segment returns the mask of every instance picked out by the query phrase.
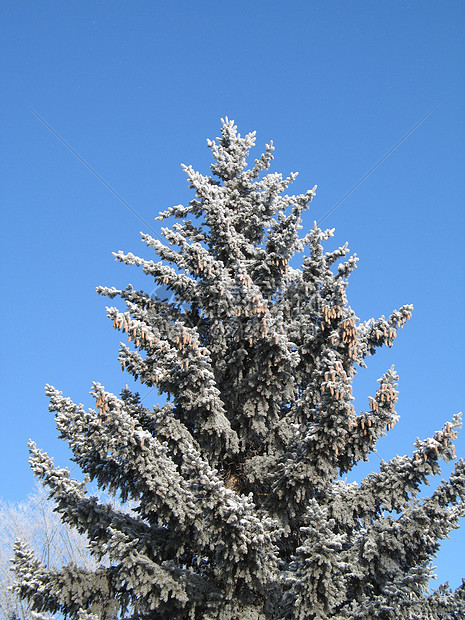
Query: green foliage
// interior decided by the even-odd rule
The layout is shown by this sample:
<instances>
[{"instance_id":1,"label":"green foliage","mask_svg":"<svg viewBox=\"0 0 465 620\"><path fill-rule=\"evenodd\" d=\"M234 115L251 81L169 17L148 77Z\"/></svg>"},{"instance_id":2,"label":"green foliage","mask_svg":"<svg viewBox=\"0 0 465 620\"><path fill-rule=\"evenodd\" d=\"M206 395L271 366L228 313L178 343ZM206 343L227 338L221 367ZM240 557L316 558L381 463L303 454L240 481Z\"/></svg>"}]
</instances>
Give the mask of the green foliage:
<instances>
[{"instance_id":1,"label":"green foliage","mask_svg":"<svg viewBox=\"0 0 465 620\"><path fill-rule=\"evenodd\" d=\"M60 612L73 619L95 613L99 618L322 619L460 618L465 610L464 587L453 593L445 587L429 594L432 560L442 540L464 514L465 464L460 459L449 482L442 482L430 498L418 499L420 485L440 471L439 461L454 459L453 440L461 423L459 414L428 440L417 442L412 457L396 457L358 484L342 483L341 476L374 450L377 440L396 424L397 376L393 368L384 373L366 411L355 413L351 386L357 369L383 345L392 346L399 330L410 316L413 308L407 305L378 320L360 321L348 303L345 289L357 261L346 245L325 254L323 244L333 233L316 226L300 237L301 217L315 195L315 188L297 197L284 193L295 178L267 172L274 156L272 143L250 169L246 163L255 135L240 136L232 122L224 120L219 140L207 142L213 153L212 176L204 176L185 165L184 169L195 196L188 206L176 206L159 215L162 220L177 218L172 226L161 229L167 243L145 234L141 238L158 256L157 262L117 251L116 260L141 267L152 280L171 289L175 301L155 300L141 290L98 287L99 294L124 300L127 309L106 308L114 327L129 338L118 353L122 368L149 387L155 386L170 402L149 410L127 389L118 398L96 382L92 388L96 408L86 411L49 385L46 389L61 437L67 441L80 468L103 489L137 503L136 514L128 515L87 495L86 485L78 483L31 442L31 465L36 475L46 483L64 521L87 535L95 558L110 557L110 564L89 572L71 565L55 571L42 566L24 546L18 545L15 560L18 594L30 600L37 611ZM291 267L291 258L303 252L301 268Z\"/></svg>"}]
</instances>

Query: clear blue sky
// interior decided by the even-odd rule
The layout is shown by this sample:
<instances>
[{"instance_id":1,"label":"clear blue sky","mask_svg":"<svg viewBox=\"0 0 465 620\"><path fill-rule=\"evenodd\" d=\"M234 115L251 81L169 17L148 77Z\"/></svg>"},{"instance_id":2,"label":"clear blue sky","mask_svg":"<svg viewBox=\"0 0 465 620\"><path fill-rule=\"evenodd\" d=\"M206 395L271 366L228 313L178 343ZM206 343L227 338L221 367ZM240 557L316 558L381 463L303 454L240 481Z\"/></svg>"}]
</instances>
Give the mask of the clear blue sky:
<instances>
[{"instance_id":1,"label":"clear blue sky","mask_svg":"<svg viewBox=\"0 0 465 620\"><path fill-rule=\"evenodd\" d=\"M151 225L158 211L192 198L179 164L183 162L207 173L210 159L205 139L217 136L222 115L235 119L242 134L257 129L257 150L272 138L276 146L274 171L301 173L292 190L297 193L318 184L318 194L304 223L306 228L326 213L430 108L439 106L324 222L337 230L333 246L347 241L361 259L349 287L350 303L362 320L387 314L404 303L414 303L414 315L392 348L378 354L356 380L357 404L361 409L376 389L376 379L393 363L400 374L399 425L377 446L380 458L409 453L417 435L427 437L464 406L465 295L464 242L465 149L464 144L464 38L465 6L463 2L343 1L129 2L43 1L1 2L2 152L2 400L0 446L0 496L16 501L27 496L34 484L27 463L26 441L30 436L66 466L70 454L57 435L42 387L48 382L90 407L90 381L97 380L117 394L126 381L116 360L119 340L104 312L105 301L94 293L98 284L151 288L151 282L135 269L115 264L110 252L121 249L150 256L139 240L139 230L148 230L27 108L35 108ZM465 569L465 523L462 532L455 532L438 557L439 577L457 586ZM465 457L465 431L457 443L457 453ZM369 468L377 468L380 460L374 455Z\"/></svg>"}]
</instances>

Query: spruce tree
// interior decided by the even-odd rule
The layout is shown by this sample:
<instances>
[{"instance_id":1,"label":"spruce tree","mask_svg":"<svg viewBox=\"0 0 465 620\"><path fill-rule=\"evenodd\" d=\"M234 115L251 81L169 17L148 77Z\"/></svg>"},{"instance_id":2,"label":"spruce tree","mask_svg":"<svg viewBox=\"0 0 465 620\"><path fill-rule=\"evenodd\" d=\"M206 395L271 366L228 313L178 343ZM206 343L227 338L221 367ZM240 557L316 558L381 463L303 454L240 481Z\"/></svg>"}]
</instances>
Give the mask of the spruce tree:
<instances>
[{"instance_id":1,"label":"spruce tree","mask_svg":"<svg viewBox=\"0 0 465 620\"><path fill-rule=\"evenodd\" d=\"M344 482L343 475L371 455L379 438L396 425L397 375L392 367L384 373L366 411L355 412L351 387L357 370L380 346L392 346L398 331L411 316L412 306L406 304L386 318L361 322L347 302L347 280L358 262L346 245L327 253L322 245L334 232L314 226L301 236L302 215L315 195L315 188L301 195L285 194L294 177L268 172L274 154L272 142L250 168L246 159L255 142L254 132L243 137L227 118L216 141L208 141L214 160L209 177L184 166L189 185L196 193L188 206L177 205L160 214L159 220L176 219L162 231L166 242L144 233L142 239L158 258L154 261L121 252L114 254L118 262L141 267L151 280L170 289L174 298L164 300L134 289L97 288L99 295L124 300L126 311L108 306L108 317L129 342L121 344L119 358L123 370L166 397L165 404L148 409L127 387L117 397L97 382L92 385L95 406L87 411L50 385L46 389L59 431L86 477L123 501L137 502L130 515L87 495L86 487L30 442L30 460L33 471L49 489L63 520L88 536L92 555L110 559L93 572L70 564L58 570L46 567L19 541L13 563L17 576L16 592L42 613L61 613L70 618L236 619L459 619L465 614L465 584L453 592L446 586L430 592L431 562L441 542L464 515L465 463L459 459L449 481L442 481L428 498L419 493L423 483L440 472L440 462L455 459L453 443L461 423L457 414L429 439L417 440L411 456L396 456L358 484ZM289 261L303 255L299 269Z\"/></svg>"}]
</instances>

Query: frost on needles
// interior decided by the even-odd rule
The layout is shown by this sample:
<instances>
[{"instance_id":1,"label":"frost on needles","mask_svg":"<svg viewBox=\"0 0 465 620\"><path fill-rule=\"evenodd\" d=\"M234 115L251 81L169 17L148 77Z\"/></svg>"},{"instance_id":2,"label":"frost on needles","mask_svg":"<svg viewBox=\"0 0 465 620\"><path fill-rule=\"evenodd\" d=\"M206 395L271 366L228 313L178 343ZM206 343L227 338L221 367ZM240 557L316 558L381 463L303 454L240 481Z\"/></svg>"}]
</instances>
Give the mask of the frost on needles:
<instances>
[{"instance_id":1,"label":"frost on needles","mask_svg":"<svg viewBox=\"0 0 465 620\"><path fill-rule=\"evenodd\" d=\"M464 515L465 463L459 459L449 481L442 481L430 497L419 497L420 486L440 471L440 462L455 458L453 443L461 423L458 414L431 438L416 442L412 456L397 456L358 484L342 482L341 476L371 455L378 439L396 424L397 375L392 367L384 373L366 411L355 412L351 387L357 368L382 345L392 346L398 331L411 316L412 306L406 304L386 318L361 322L347 302L346 287L357 260L345 245L330 253L322 247L334 231L314 228L302 235L301 217L315 195L315 188L297 196L284 193L295 177L268 172L275 150L271 142L249 168L247 158L256 134L240 135L233 122L225 119L218 140L207 142L214 158L210 177L183 166L195 196L187 206L173 206L158 217L175 223L162 230L166 242L142 233L142 239L158 258L152 261L119 251L114 255L119 262L140 267L149 277L148 290L156 283L168 287L174 297L164 301L133 289L97 288L100 295L124 300L126 311L109 306L107 315L124 338L118 357L123 370L166 397L166 404L148 409L126 387L118 397L96 382L92 386L95 408L86 411L50 385L46 389L59 431L88 480L122 500L136 502L132 513L99 501L31 441L30 460L33 471L49 489L63 520L88 536L92 553L103 563L93 572L71 564L58 569L45 566L19 541L13 562L17 577L16 594L30 601L37 613L60 613L69 618L232 619L459 619L465 614L465 585L452 592L446 585L431 593L432 560L441 542ZM290 265L294 254L304 255L299 269Z\"/></svg>"}]
</instances>

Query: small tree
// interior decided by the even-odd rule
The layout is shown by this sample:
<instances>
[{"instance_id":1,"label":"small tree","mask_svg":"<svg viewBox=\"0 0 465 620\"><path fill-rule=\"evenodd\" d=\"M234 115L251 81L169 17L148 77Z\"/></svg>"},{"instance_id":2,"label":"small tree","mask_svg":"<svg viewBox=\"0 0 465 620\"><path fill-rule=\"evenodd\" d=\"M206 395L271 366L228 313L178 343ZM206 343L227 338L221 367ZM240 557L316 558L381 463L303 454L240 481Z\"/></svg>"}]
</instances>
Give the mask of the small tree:
<instances>
[{"instance_id":1,"label":"small tree","mask_svg":"<svg viewBox=\"0 0 465 620\"><path fill-rule=\"evenodd\" d=\"M25 600L19 601L11 590L14 580L14 576L11 570L11 558L15 541L20 539L28 545L47 567L58 567L71 563L94 570L98 567L95 559L91 556L87 548L88 541L85 535L79 534L74 527L70 527L62 522L59 515L54 510L54 503L48 500L48 494L42 486L38 486L34 492L24 501L13 503L0 500L0 618L11 620L15 618L26 620L36 617L31 610L30 604Z\"/></svg>"},{"instance_id":2,"label":"small tree","mask_svg":"<svg viewBox=\"0 0 465 620\"><path fill-rule=\"evenodd\" d=\"M372 453L378 439L396 424L397 375L392 367L382 377L366 412L355 413L351 386L357 369L382 345L391 346L413 309L409 304L378 320L360 321L348 304L345 287L358 259L348 256L348 244L325 254L322 243L334 233L315 227L300 237L301 216L315 195L315 188L298 197L283 194L296 175L266 173L273 158L271 143L249 169L246 159L255 141L254 133L241 137L232 121L224 120L218 141L207 141L215 160L207 177L184 165L190 187L197 193L189 205L169 208L158 219L178 218L171 228L162 229L168 244L143 233L142 240L156 252L157 263L118 251L114 257L125 264L140 266L149 277L173 290L174 300L160 300L133 289L97 288L100 295L123 298L128 310L106 309L114 327L127 335L130 344L121 344L119 359L124 370L169 398L167 404L148 409L127 389L117 398L97 382L91 387L96 407L87 411L49 385L46 389L61 437L67 440L81 469L107 491L138 502L137 516L129 516L88 496L85 488L30 442L31 464L35 474L46 483L64 521L87 534L95 558L110 555L110 566L90 571L71 565L52 571L18 543L14 562L18 580L16 590L39 611L60 611L70 617L92 612L100 618L313 619L464 618L465 586L452 592L445 586L430 594L431 562L442 540L464 514L465 462L459 460L448 482L442 481L430 497L419 499L419 489L428 477L440 473L439 461L454 459L453 442L461 422L458 414L431 438L416 442L412 456L395 457L359 483L345 483L340 477ZM305 253L299 269L290 266L294 254Z\"/></svg>"}]
</instances>

